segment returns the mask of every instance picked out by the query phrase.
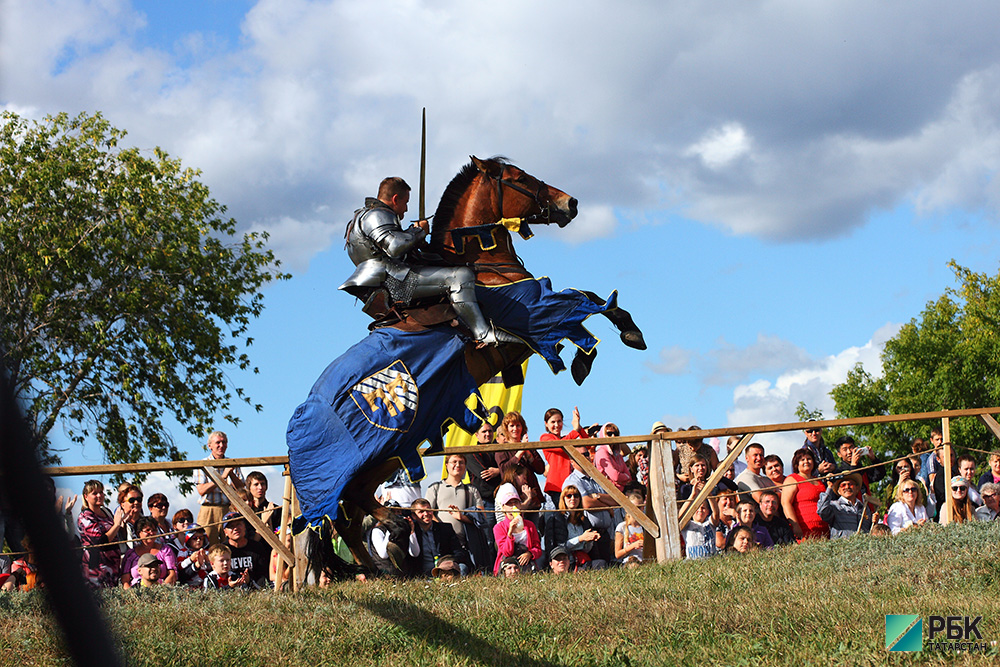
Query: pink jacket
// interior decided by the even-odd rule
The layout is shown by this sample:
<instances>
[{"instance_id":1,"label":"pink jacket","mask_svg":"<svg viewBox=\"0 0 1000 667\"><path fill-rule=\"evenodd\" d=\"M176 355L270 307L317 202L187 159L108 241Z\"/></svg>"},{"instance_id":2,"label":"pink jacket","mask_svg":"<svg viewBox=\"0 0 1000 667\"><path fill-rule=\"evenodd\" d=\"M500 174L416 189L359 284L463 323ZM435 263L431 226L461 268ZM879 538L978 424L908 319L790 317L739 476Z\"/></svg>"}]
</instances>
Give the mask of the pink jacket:
<instances>
[{"instance_id":1,"label":"pink jacket","mask_svg":"<svg viewBox=\"0 0 1000 667\"><path fill-rule=\"evenodd\" d=\"M501 561L505 558L514 555L515 549L514 539L507 534L510 523L510 519L506 517L498 523L493 528L497 549L497 557L494 569L494 575L499 574ZM542 554L539 535L533 521L525 519L524 525L527 536L526 545L528 550L531 554L532 560L538 559Z\"/></svg>"},{"instance_id":2,"label":"pink jacket","mask_svg":"<svg viewBox=\"0 0 1000 667\"><path fill-rule=\"evenodd\" d=\"M600 445L597 448L594 458L594 464L619 490L623 490L625 485L631 481L631 474L624 458L619 454L615 454L611 452L610 446L606 445Z\"/></svg>"}]
</instances>

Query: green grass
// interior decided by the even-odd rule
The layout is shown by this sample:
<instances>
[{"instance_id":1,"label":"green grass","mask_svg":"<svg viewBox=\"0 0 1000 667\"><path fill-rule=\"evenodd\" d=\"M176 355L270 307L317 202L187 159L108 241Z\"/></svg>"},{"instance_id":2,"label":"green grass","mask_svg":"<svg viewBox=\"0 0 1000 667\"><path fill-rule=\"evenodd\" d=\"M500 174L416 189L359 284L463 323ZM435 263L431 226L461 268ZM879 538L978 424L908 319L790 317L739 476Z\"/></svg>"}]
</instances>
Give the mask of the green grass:
<instances>
[{"instance_id":1,"label":"green grass","mask_svg":"<svg viewBox=\"0 0 1000 667\"><path fill-rule=\"evenodd\" d=\"M929 615L983 616L980 628L986 643L1000 639L1000 524L970 524L945 528L932 526L893 538L860 538L787 547L765 553L561 577L531 576L513 580L470 578L448 587L431 581L348 583L294 595L204 593L165 589L142 599L127 591L108 591L101 600L130 664L169 667L184 665L615 665L754 665L995 664L1000 658L996 648L989 654L887 653L884 648L885 614L920 614L927 633ZM35 594L0 595L0 665L65 665L56 630L45 610L43 599Z\"/></svg>"}]
</instances>

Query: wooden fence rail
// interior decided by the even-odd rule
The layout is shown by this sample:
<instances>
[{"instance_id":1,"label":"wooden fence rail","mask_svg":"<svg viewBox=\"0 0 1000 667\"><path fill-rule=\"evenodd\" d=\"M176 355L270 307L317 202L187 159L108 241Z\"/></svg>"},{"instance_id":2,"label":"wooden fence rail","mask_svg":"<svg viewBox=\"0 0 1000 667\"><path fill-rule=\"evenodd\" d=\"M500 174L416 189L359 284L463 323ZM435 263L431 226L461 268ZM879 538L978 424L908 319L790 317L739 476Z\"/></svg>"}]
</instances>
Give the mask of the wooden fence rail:
<instances>
[{"instance_id":1,"label":"wooden fence rail","mask_svg":"<svg viewBox=\"0 0 1000 667\"><path fill-rule=\"evenodd\" d=\"M680 527L684 526L718 481L756 434L795 431L807 428L825 428L941 419L943 429L945 462L951 461L950 418L979 417L1000 440L1000 426L991 415L1000 413L1000 407L990 407L839 419L729 427L713 429L661 432L656 434L568 441L509 443L447 448L432 455L483 453L561 448L643 526L650 540L655 541L656 560L663 561L680 558ZM650 492L645 513L635 506L577 450L577 446L618 444L646 443L650 445ZM679 511L677 506L671 441L700 440L731 435L742 436L740 441L713 472L702 490ZM45 472L51 476L116 474L204 469L214 471L214 467L287 466L288 456L211 459L211 467L205 468L209 459L46 468ZM289 551L284 544L284 534L298 508L298 500L289 478L286 484L282 510L281 533L276 540L272 534L268 542L280 553L282 565L292 569L293 590L299 589L303 569L300 550ZM231 500L233 506L251 521L256 518L239 498L227 483L220 479L215 481ZM945 523L951 507L951 494L946 494ZM425 448L421 454L431 456Z\"/></svg>"}]
</instances>

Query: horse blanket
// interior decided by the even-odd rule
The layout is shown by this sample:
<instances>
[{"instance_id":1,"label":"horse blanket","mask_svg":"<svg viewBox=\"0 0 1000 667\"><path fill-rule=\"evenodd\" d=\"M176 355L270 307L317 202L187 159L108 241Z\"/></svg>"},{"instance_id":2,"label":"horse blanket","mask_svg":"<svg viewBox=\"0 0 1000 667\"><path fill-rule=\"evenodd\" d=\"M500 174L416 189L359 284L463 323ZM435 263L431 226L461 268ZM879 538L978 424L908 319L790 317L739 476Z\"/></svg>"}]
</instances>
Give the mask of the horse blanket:
<instances>
[{"instance_id":1,"label":"horse blanket","mask_svg":"<svg viewBox=\"0 0 1000 667\"><path fill-rule=\"evenodd\" d=\"M413 481L425 475L417 446L427 439L435 452L443 448L443 432L452 421L469 432L477 430L482 420L465 407L465 400L476 391L476 385L464 362L465 341L449 326L407 333L392 328L377 329L330 364L313 386L305 402L296 409L286 431L291 476L300 500L302 515L310 524L324 517L337 518L340 498L346 483L368 466L397 457Z\"/></svg>"}]
</instances>

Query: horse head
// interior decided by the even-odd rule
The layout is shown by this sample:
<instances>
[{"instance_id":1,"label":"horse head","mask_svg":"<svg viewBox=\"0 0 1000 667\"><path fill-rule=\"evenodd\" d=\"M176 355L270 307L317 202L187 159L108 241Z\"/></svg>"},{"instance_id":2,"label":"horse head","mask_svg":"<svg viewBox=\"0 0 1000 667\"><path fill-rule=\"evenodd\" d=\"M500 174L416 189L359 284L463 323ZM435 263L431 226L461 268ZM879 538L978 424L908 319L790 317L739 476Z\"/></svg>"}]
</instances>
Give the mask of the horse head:
<instances>
[{"instance_id":1,"label":"horse head","mask_svg":"<svg viewBox=\"0 0 1000 667\"><path fill-rule=\"evenodd\" d=\"M482 160L474 156L470 156L473 164L488 180L495 184L495 194L493 204L500 219L520 218L525 223L555 224L564 228L578 213L578 201L566 193L543 182L502 158L492 158L488 160Z\"/></svg>"}]
</instances>

